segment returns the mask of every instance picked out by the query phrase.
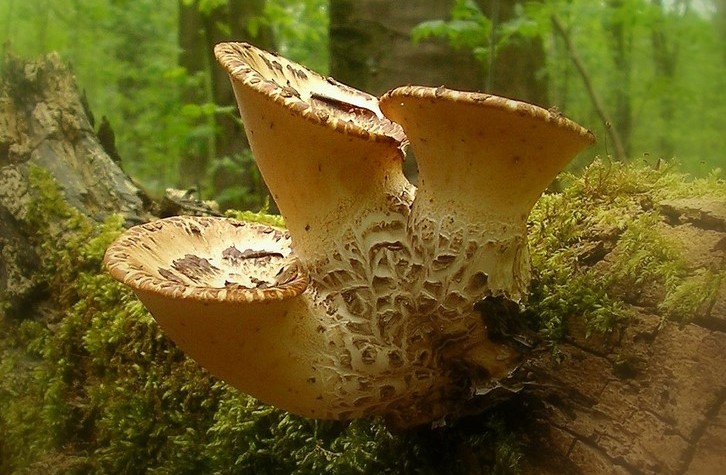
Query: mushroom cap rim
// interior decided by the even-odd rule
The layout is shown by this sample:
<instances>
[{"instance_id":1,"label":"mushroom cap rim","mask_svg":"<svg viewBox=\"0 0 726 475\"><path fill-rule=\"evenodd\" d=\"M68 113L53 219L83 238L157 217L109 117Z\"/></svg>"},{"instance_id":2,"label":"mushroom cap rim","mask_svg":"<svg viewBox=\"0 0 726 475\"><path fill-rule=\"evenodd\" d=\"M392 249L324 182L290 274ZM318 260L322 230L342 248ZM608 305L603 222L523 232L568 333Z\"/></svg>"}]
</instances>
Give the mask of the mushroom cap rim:
<instances>
[{"instance_id":1,"label":"mushroom cap rim","mask_svg":"<svg viewBox=\"0 0 726 475\"><path fill-rule=\"evenodd\" d=\"M291 257L296 265L294 277L278 286L263 288L250 288L238 284L225 287L217 287L191 286L187 284L159 278L142 269L134 268L129 261L131 254L130 248L136 245L137 240L157 227L174 221L178 222L188 220L214 222L247 226L259 229L285 230L255 222L240 221L230 218L183 216L174 216L144 223L128 229L107 248L103 263L112 277L136 291L151 293L177 300L186 300L207 303L268 303L285 300L302 294L308 286L309 280L307 273L303 271L296 258Z\"/></svg>"},{"instance_id":2,"label":"mushroom cap rim","mask_svg":"<svg viewBox=\"0 0 726 475\"><path fill-rule=\"evenodd\" d=\"M310 122L327 127L350 136L368 141L392 145L398 147L406 140L405 134L399 124L389 120L385 115L379 118L381 122L379 131L366 128L351 121L342 119L320 108L316 108L273 80L266 79L261 73L241 60L237 54L239 48L246 49L253 49L267 55L292 63L297 64L277 54L260 49L248 43L240 42L224 42L215 45L214 50L215 57L232 79L279 104ZM340 89L347 93L378 101L376 97L342 83L330 77L325 77L301 65L296 65L304 70L306 75L313 80L323 82Z\"/></svg>"},{"instance_id":3,"label":"mushroom cap rim","mask_svg":"<svg viewBox=\"0 0 726 475\"><path fill-rule=\"evenodd\" d=\"M571 130L586 139L591 144L596 142L595 135L588 129L567 118L558 112L554 112L533 104L508 98L481 92L465 91L450 89L443 86L437 87L408 85L395 88L386 92L379 100L382 110L387 117L386 110L388 104L404 98L432 99L493 109L512 112L535 119L542 120L547 123L553 123L555 126Z\"/></svg>"}]
</instances>

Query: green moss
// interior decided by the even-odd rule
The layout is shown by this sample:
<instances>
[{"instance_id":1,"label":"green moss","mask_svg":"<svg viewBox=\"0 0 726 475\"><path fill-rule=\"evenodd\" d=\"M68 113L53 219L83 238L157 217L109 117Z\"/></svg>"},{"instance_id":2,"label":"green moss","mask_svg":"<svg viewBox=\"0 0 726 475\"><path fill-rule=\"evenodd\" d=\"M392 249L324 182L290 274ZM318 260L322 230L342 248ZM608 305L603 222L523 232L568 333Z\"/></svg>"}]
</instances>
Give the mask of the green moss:
<instances>
[{"instance_id":1,"label":"green moss","mask_svg":"<svg viewBox=\"0 0 726 475\"><path fill-rule=\"evenodd\" d=\"M261 211L257 212L247 211L229 210L225 212L225 216L243 221L255 222L272 226L281 227L285 227L283 216L267 214L268 205L266 205Z\"/></svg>"},{"instance_id":2,"label":"green moss","mask_svg":"<svg viewBox=\"0 0 726 475\"><path fill-rule=\"evenodd\" d=\"M659 307L670 316L681 315L679 319L692 314L712 293L714 283L684 299L687 289L695 290L695 285L687 285L694 278L688 276L687 267L675 244L662 234L658 225L662 219L655 208L660 201L675 198L706 196L726 197L726 191L718 169L705 178L693 180L673 170L672 165L664 164L660 169L597 160L578 175L563 175L560 184L564 191L543 195L531 214L529 239L534 275L530 301L530 312L537 327L550 342L560 341L568 332L568 322L572 319L583 319L588 333L608 334L627 321L629 316L627 303L639 299L634 293L643 292L656 287L664 290Z\"/></svg>"},{"instance_id":3,"label":"green moss","mask_svg":"<svg viewBox=\"0 0 726 475\"><path fill-rule=\"evenodd\" d=\"M714 301L723 281L726 277L726 270L717 271L712 269L699 269L695 274L672 282L665 297L659 306L664 316L678 322L687 323L693 315L701 313L707 305Z\"/></svg>"},{"instance_id":4,"label":"green moss","mask_svg":"<svg viewBox=\"0 0 726 475\"><path fill-rule=\"evenodd\" d=\"M167 340L145 309L127 288L111 279L100 266L105 248L122 230L122 218L112 215L102 223L94 223L66 205L61 192L47 173L32 169L33 188L38 190L28 217L44 250L41 274L50 295L47 305L22 319L0 319L0 473L122 473L185 474L207 473L306 474L400 473L463 474L476 468L496 474L518 474L523 450L507 413L489 414L449 427L393 435L381 421L323 422L301 418L261 404L214 379ZM531 215L530 240L535 275L528 313L553 343L561 339L574 319L585 319L590 332L608 332L627 319L627 303L621 289L636 289L654 281L665 289L660 305L666 315L681 320L715 293L724 273L708 270L689 276L675 248L657 232L654 206L660 199L722 193L718 175L691 182L669 171L596 162L579 177L564 176L562 191L544 196ZM233 217L281 226L282 220L262 214L240 213ZM597 250L596 242L610 242L613 249ZM609 259L593 265L600 254Z\"/></svg>"}]
</instances>

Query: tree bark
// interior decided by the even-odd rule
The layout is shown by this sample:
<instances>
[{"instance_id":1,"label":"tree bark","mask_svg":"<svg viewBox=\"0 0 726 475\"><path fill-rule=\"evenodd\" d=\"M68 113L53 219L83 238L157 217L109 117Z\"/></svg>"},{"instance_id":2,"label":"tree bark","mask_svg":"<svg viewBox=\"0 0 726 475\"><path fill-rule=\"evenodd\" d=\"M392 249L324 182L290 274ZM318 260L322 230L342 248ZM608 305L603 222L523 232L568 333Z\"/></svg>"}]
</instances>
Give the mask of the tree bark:
<instances>
[{"instance_id":1,"label":"tree bark","mask_svg":"<svg viewBox=\"0 0 726 475\"><path fill-rule=\"evenodd\" d=\"M691 317L691 323L680 325L665 320L654 296L663 289L643 287L629 305L634 317L611 339L586 338L583 328L572 326L555 364L549 352L541 352L528 361L523 368L536 382L525 390L519 411L528 411L529 422L524 426L527 474L672 474L715 475L721 473L726 463L726 360L726 283L722 279L718 293ZM723 270L726 263L726 200L690 199L663 201L658 207L664 219L659 231L678 246L688 264L688 271L695 274L706 269ZM596 265L607 266L609 258L606 253Z\"/></svg>"},{"instance_id":2,"label":"tree bark","mask_svg":"<svg viewBox=\"0 0 726 475\"><path fill-rule=\"evenodd\" d=\"M213 56L213 48L218 43L226 41L242 41L251 42L263 49L274 50L274 40L271 28L263 23L253 33L249 27L249 22L260 19L264 14L264 0L231 0L208 11L201 11L198 0L190 4L179 0L179 37L180 52L179 63L190 74L202 79L203 84L194 83L187 93L186 102L194 104L212 103L225 106L236 104L234 95L227 73L218 66ZM217 114L206 121L214 130L213 135L191 144L188 155L182 160L179 186L186 188L199 187L215 158L238 156L249 147L236 110L230 114ZM268 194L266 188L258 186L259 182L252 171L246 169L241 177L231 173L227 170L222 170L212 176L213 189L218 192L230 186L246 186L263 201ZM249 204L238 202L228 202L223 204L237 207Z\"/></svg>"},{"instance_id":3,"label":"tree bark","mask_svg":"<svg viewBox=\"0 0 726 475\"><path fill-rule=\"evenodd\" d=\"M609 339L588 337L572 318L569 334L554 358L549 348L535 349L512 377L511 384L522 384L516 395L500 408L515 422L517 440L524 454L523 471L529 474L667 474L720 474L726 461L726 364L726 282L721 282L718 294L693 316L692 322L681 326L665 321L653 295L659 289L646 286L628 302L635 317ZM43 293L33 278L43 251L26 219L31 196L36 192L29 177L32 166L48 171L60 185L67 203L98 222L111 213L122 213L130 223L148 220L151 215L142 193L124 174L117 163L108 157L96 135L71 74L53 54L33 64L6 59L0 91L0 301L12 303L0 311L28 314L27 305L36 305ZM662 232L679 245L692 273L707 269L723 270L726 259L726 203L722 198L669 200L654 204L662 215ZM597 259L587 258L590 265L607 266L615 237L603 237Z\"/></svg>"},{"instance_id":4,"label":"tree bark","mask_svg":"<svg viewBox=\"0 0 726 475\"><path fill-rule=\"evenodd\" d=\"M35 298L40 290L33 277L42 249L33 240L35 233L27 220L31 198L42 191L37 189L30 178L34 166L49 173L61 187L66 203L99 222L112 213L121 213L130 224L149 220L148 198L124 173L117 162L112 160L93 129L93 121L76 86L74 77L56 55L52 54L37 62L28 63L9 56L4 59L2 79L0 86L0 254L0 301L15 302L10 308L20 306ZM104 128L108 150L114 150L112 139L113 135L106 124Z\"/></svg>"},{"instance_id":5,"label":"tree bark","mask_svg":"<svg viewBox=\"0 0 726 475\"><path fill-rule=\"evenodd\" d=\"M482 69L469 52L456 50L449 46L445 40L427 40L415 45L411 38L411 29L425 20L449 17L453 1L426 0L422 1L406 0L393 2L385 0L330 0L330 75L340 81L373 94L379 95L395 87L410 84L438 86L469 90L479 90L484 86Z\"/></svg>"}]
</instances>

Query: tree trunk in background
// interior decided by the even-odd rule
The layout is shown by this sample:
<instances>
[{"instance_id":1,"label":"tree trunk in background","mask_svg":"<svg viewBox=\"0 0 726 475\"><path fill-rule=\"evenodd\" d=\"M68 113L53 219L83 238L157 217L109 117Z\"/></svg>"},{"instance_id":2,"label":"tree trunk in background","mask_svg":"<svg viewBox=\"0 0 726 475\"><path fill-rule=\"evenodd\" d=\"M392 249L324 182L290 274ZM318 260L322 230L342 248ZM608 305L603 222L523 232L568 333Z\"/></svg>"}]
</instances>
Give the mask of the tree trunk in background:
<instances>
[{"instance_id":1,"label":"tree trunk in background","mask_svg":"<svg viewBox=\"0 0 726 475\"><path fill-rule=\"evenodd\" d=\"M545 107L551 106L548 95L548 82L546 73L545 52L541 37L534 38L517 38L497 53L485 67L487 75L486 84L486 92L529 102ZM475 0L478 7L493 23L495 27L514 18L516 5L524 3L520 0Z\"/></svg>"},{"instance_id":2,"label":"tree trunk in background","mask_svg":"<svg viewBox=\"0 0 726 475\"><path fill-rule=\"evenodd\" d=\"M468 51L453 49L445 40L428 39L415 44L410 37L412 28L425 21L438 18L448 18L453 4L453 0L403 0L399 1L379 0L330 0L329 13L330 76L342 82L375 95L379 95L395 87L410 84L432 86L445 85L450 88L466 90L481 90L485 84L482 67ZM403 169L411 181L416 182L417 171L413 154L410 149Z\"/></svg>"},{"instance_id":3,"label":"tree trunk in background","mask_svg":"<svg viewBox=\"0 0 726 475\"><path fill-rule=\"evenodd\" d=\"M9 56L5 57L0 80L0 303L0 313L27 315L44 302L43 280L35 277L45 252L29 217L32 212L32 198L48 191L39 188L31 177L36 169L48 174L57 182L66 203L97 222L114 213L121 213L128 223L135 224L151 219L148 197L125 175L107 151L114 143L103 144L95 134L91 117L77 88L73 74L54 53L36 62L29 63ZM61 234L68 216L59 215L56 222L46 224Z\"/></svg>"},{"instance_id":4,"label":"tree trunk in background","mask_svg":"<svg viewBox=\"0 0 726 475\"><path fill-rule=\"evenodd\" d=\"M490 67L484 67L473 56L470 51L453 49L444 39L428 39L415 44L411 38L411 29L429 19L449 19L454 0L405 0L393 2L386 0L330 0L330 75L340 81L376 95L398 86L409 84L436 86L445 85L450 88L475 91L480 90L547 106L547 81L544 73L545 57L541 40L524 40L503 49ZM482 12L488 15L496 12L501 22L513 18L516 0L477 0ZM405 161L406 176L415 181L416 171L413 156ZM491 88L486 88L485 70L491 75Z\"/></svg>"},{"instance_id":5,"label":"tree trunk in background","mask_svg":"<svg viewBox=\"0 0 726 475\"><path fill-rule=\"evenodd\" d=\"M275 50L272 30L263 24L252 33L248 23L261 18L264 13L264 0L230 0L223 5L208 11L200 10L199 0L189 5L179 0L179 42L181 53L178 61L190 75L198 75L202 80L202 84L194 83L187 93L186 102L196 104L212 102L221 106L232 106L236 104L230 82L226 72L216 64L213 54L214 44L227 41L246 41L264 49ZM233 114L217 115L206 124L215 128L214 137L201 139L189 147L190 153L181 163L181 187L199 187L214 158L237 156L248 148L245 135L237 120L238 114L236 108ZM245 171L245 176L230 175L229 170L221 170L212 177L214 188L217 192L231 186L255 188L258 183L251 170ZM263 195L267 193L264 188L258 191Z\"/></svg>"},{"instance_id":6,"label":"tree trunk in background","mask_svg":"<svg viewBox=\"0 0 726 475\"><path fill-rule=\"evenodd\" d=\"M468 51L456 50L449 46L445 40L425 40L415 45L411 39L411 29L424 21L439 18L448 18L453 4L453 0L402 0L393 2L389 0L330 0L330 24L329 28L330 60L330 75L340 81L375 95L379 95L395 87L410 84L434 86L446 85L451 88L470 90L481 90L484 84L481 67Z\"/></svg>"},{"instance_id":7,"label":"tree trunk in background","mask_svg":"<svg viewBox=\"0 0 726 475\"><path fill-rule=\"evenodd\" d=\"M184 67L189 76L201 80L210 66L208 63L209 59L206 49L207 43L201 15L196 4L188 4L183 1L179 0L179 25L178 40L180 48L179 65ZM182 158L180 164L180 181L178 186L185 188L200 187L203 178L210 161L214 157L210 154L214 148L210 142L201 138L187 140L185 154ZM184 93L183 102L189 104L200 104L210 101L209 91L195 80L192 87L188 87Z\"/></svg>"},{"instance_id":8,"label":"tree trunk in background","mask_svg":"<svg viewBox=\"0 0 726 475\"><path fill-rule=\"evenodd\" d=\"M427 0L423 1L406 0L398 2L382 0L355 1L351 0L330 0L330 74L337 79L374 94L380 94L398 85L415 84L434 86L445 85L451 88L469 90L480 90L547 106L547 81L544 73L545 55L541 39L521 39L501 50L490 65L482 65L474 59L470 52L451 48L445 40L431 39L415 44L411 39L411 28L427 20L449 18L454 1ZM476 0L477 4L483 13L498 25L514 17L517 0Z\"/></svg>"},{"instance_id":9,"label":"tree trunk in background","mask_svg":"<svg viewBox=\"0 0 726 475\"><path fill-rule=\"evenodd\" d=\"M678 38L669 37L665 23L667 21L662 0L652 0L651 4L658 10L657 20L651 29L651 42L653 50L653 59L657 81L666 83L668 91L673 90L671 86L674 82L678 60ZM675 99L674 94L666 92L660 96L661 117L663 124L660 129L660 153L664 158L669 159L673 157L675 149L671 133L675 111Z\"/></svg>"},{"instance_id":10,"label":"tree trunk in background","mask_svg":"<svg viewBox=\"0 0 726 475\"><path fill-rule=\"evenodd\" d=\"M610 126L615 127L622 142L625 155L630 156L630 138L632 130L631 92L630 88L632 64L631 54L632 34L625 23L626 19L624 0L608 0L609 16L605 28L610 34L611 52L614 65L614 82L618 86L614 88L615 94L615 113L613 117L613 122Z\"/></svg>"}]
</instances>

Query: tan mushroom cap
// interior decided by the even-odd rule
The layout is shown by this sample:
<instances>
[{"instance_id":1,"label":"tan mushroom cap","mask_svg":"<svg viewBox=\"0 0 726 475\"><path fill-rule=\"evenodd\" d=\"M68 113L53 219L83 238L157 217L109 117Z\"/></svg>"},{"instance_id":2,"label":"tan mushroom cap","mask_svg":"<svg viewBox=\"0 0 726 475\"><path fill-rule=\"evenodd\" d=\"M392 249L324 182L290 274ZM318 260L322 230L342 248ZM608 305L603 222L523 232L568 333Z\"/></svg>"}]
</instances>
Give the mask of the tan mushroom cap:
<instances>
[{"instance_id":1,"label":"tan mushroom cap","mask_svg":"<svg viewBox=\"0 0 726 475\"><path fill-rule=\"evenodd\" d=\"M523 102L482 93L451 90L444 87L403 86L388 92L380 99L380 106L385 115L403 127L417 158L423 191L428 187L441 191L453 186L465 195L465 201L473 202L475 198L484 198L485 207L510 213L514 211L528 213L531 207L550 182L579 151L595 142L595 137L591 132L556 112Z\"/></svg>"},{"instance_id":2,"label":"tan mushroom cap","mask_svg":"<svg viewBox=\"0 0 726 475\"><path fill-rule=\"evenodd\" d=\"M475 107L479 110L489 110L493 113L502 112L512 116L511 124L502 124L501 129L505 125L521 125L526 122L539 121L549 124L550 131L556 129L568 130L581 137L583 145L588 145L595 142L595 138L592 132L564 116L556 110L548 110L536 105L504 97L478 92L464 91L449 89L443 86L437 87L407 85L396 88L387 92L380 98L379 105L386 116L396 116L396 106L405 107L405 101L419 100L442 106L446 103L455 107L470 105ZM457 109L458 114L464 113L464 109ZM439 119L446 120L446 116ZM515 116L520 119L514 121ZM475 125L484 125L480 123Z\"/></svg>"},{"instance_id":3,"label":"tan mushroom cap","mask_svg":"<svg viewBox=\"0 0 726 475\"><path fill-rule=\"evenodd\" d=\"M322 254L341 238L354 222L375 211L388 211L393 197L408 196L410 186L402 172L402 144L405 138L401 127L384 117L375 97L322 76L294 62L243 43L225 43L216 46L215 51L218 60L230 76L246 135L260 172L289 229L296 255L307 264L312 260L325 258Z\"/></svg>"},{"instance_id":4,"label":"tan mushroom cap","mask_svg":"<svg viewBox=\"0 0 726 475\"><path fill-rule=\"evenodd\" d=\"M278 55L260 49L246 43L222 43L215 46L214 51L217 59L233 79L284 106L294 113L304 117L311 122L343 132L348 135L374 141L399 143L406 138L400 126L386 119L380 110L376 97L341 83L332 78L323 76L299 64Z\"/></svg>"},{"instance_id":5,"label":"tan mushroom cap","mask_svg":"<svg viewBox=\"0 0 726 475\"><path fill-rule=\"evenodd\" d=\"M173 299L212 302L248 303L280 300L300 295L308 285L307 275L301 272L296 260L291 256L289 235L283 230L260 224L210 217L172 217L132 227L108 248L104 262L113 277L135 289Z\"/></svg>"},{"instance_id":6,"label":"tan mushroom cap","mask_svg":"<svg viewBox=\"0 0 726 475\"><path fill-rule=\"evenodd\" d=\"M173 217L130 228L106 252L105 263L112 276L130 286L164 331L183 351L216 376L258 399L299 414L320 418L329 413L329 402L322 395L326 389L314 381L318 373L313 364L322 344L315 319L306 317L310 312L305 296L308 278L290 252L290 238L284 230L260 224L211 217Z\"/></svg>"}]
</instances>

